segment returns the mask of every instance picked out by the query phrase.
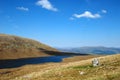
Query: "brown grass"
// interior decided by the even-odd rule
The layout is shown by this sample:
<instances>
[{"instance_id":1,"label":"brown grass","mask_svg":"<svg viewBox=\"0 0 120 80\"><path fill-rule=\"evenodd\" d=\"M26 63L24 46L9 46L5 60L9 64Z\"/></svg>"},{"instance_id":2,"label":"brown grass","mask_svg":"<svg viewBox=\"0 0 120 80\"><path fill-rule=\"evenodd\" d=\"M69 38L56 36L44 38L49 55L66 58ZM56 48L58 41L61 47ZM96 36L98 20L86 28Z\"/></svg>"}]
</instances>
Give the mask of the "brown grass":
<instances>
[{"instance_id":1,"label":"brown grass","mask_svg":"<svg viewBox=\"0 0 120 80\"><path fill-rule=\"evenodd\" d=\"M24 38L11 35L1 34L0 35L0 59L13 59L22 58L35 57L48 56L48 54L46 54L46 53L41 50L43 49L49 51L57 51L57 50L53 48L39 42L31 39Z\"/></svg>"},{"instance_id":2,"label":"brown grass","mask_svg":"<svg viewBox=\"0 0 120 80\"><path fill-rule=\"evenodd\" d=\"M35 74L30 76L32 76L32 80L48 80L46 79L53 80L120 80L120 54L116 55L114 55L103 57L98 58L100 59L101 65L97 67L93 67L91 64L92 59L80 61L74 62L59 66L58 68L52 69L47 71L43 73L38 73L40 72L34 73ZM79 73L84 72L84 74L82 75ZM36 73L37 77L36 75L33 79L33 77Z\"/></svg>"},{"instance_id":3,"label":"brown grass","mask_svg":"<svg viewBox=\"0 0 120 80\"><path fill-rule=\"evenodd\" d=\"M99 67L92 67L91 64L92 59L88 59L92 57L90 56L83 56L83 58L80 56L73 57L64 59L64 62L58 63L50 63L34 65L27 65L22 67L10 69L4 69L0 70L0 73L6 73L4 74L0 74L0 80L47 80L45 79L54 80L119 80L120 76L119 78L120 72L119 74L120 68L120 58L119 60L120 55L118 54L119 55L114 55L102 57L99 57L101 64ZM74 60L72 62L66 61L65 61L66 59L70 59ZM80 72L84 72L84 74L82 75L80 75ZM84 60L77 60L80 59L81 58ZM92 56L95 57L97 56ZM79 58L77 59L75 58ZM107 62L109 63L106 63Z\"/></svg>"},{"instance_id":4,"label":"brown grass","mask_svg":"<svg viewBox=\"0 0 120 80\"><path fill-rule=\"evenodd\" d=\"M120 80L120 54L116 54L118 55L113 55L101 57L99 57L100 63L101 63L100 66L96 67L91 66L91 61L94 59L87 59L87 58L91 58L91 56L86 58L84 57L85 60L78 60L82 57L80 56L81 57L76 56L78 57L69 58L69 60L71 59L76 61L69 62L68 59L66 62L64 58L64 62L60 63L49 63L38 65L27 65L19 68L11 69L2 69L0 72L6 72L5 74L1 74L0 76L0 80ZM81 76L80 72L84 72L83 76L82 74ZM95 55L94 57L96 57ZM8 70L8 74L7 72ZM79 59L76 59L77 58Z\"/></svg>"},{"instance_id":5,"label":"brown grass","mask_svg":"<svg viewBox=\"0 0 120 80\"><path fill-rule=\"evenodd\" d=\"M78 56L64 59L63 62L59 63L50 63L34 65L26 65L18 68L6 69L0 69L0 80L120 80L120 54L115 54L117 55L101 56L90 56L92 55L84 56ZM33 40L12 36L2 34L1 36L0 34L0 59L16 58L27 57L40 56L42 55L42 51L39 50L37 50L42 48L43 49L56 51L56 50L50 47L40 43ZM94 57L99 57L100 62L100 66L96 67L94 67L91 65L91 61L92 61ZM27 43L27 47L26 45ZM44 53L43 54L44 56ZM84 74L81 74L82 73Z\"/></svg>"},{"instance_id":6,"label":"brown grass","mask_svg":"<svg viewBox=\"0 0 120 80\"><path fill-rule=\"evenodd\" d=\"M49 63L34 65L27 65L22 67L9 69L0 69L0 79L4 80L8 80L13 78L21 76L35 72L46 70L45 71L55 68L56 68L62 65L64 65L72 62L71 61L73 62L80 61L79 59L80 59L82 60L91 58L91 57L91 56L75 56L76 57L66 58L62 61L64 62L58 63ZM92 56L92 57L95 57L97 56ZM70 61L68 61L69 58ZM76 59L77 57L78 59Z\"/></svg>"}]
</instances>

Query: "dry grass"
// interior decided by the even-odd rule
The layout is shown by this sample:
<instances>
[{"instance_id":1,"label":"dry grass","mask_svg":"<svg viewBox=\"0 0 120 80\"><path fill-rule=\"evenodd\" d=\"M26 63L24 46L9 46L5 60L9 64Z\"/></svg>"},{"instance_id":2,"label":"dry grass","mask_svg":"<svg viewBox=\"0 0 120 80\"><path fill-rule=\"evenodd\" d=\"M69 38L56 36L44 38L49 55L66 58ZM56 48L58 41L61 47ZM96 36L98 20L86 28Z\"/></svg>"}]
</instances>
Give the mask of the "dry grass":
<instances>
[{"instance_id":1,"label":"dry grass","mask_svg":"<svg viewBox=\"0 0 120 80\"><path fill-rule=\"evenodd\" d=\"M48 63L44 64L32 65L28 65L21 67L17 68L5 69L0 69L0 73L6 73L4 74L0 74L0 78L3 80L8 80L16 77L23 76L27 74L29 74L35 72L42 71L40 72L44 71L42 72L53 69L54 68L56 68L62 65L64 65L70 63L71 63L71 61L73 62L77 61L81 61L78 59L82 59L81 60L92 58L91 57L91 56L76 56L74 57L66 58L62 61L64 62L58 63ZM93 56L92 57L96 57L97 56ZM70 61L68 61L69 58Z\"/></svg>"},{"instance_id":2,"label":"dry grass","mask_svg":"<svg viewBox=\"0 0 120 80\"><path fill-rule=\"evenodd\" d=\"M77 61L86 60L91 58L100 57L100 55L88 55L86 56L78 56L66 58L63 59L63 62L73 62Z\"/></svg>"},{"instance_id":3,"label":"dry grass","mask_svg":"<svg viewBox=\"0 0 120 80\"><path fill-rule=\"evenodd\" d=\"M48 56L48 54L46 54L42 51L39 49L44 49L50 51L57 51L57 50L53 48L39 42L31 39L24 38L11 35L1 34L0 35L0 59L13 59L24 58L33 57Z\"/></svg>"},{"instance_id":4,"label":"dry grass","mask_svg":"<svg viewBox=\"0 0 120 80\"><path fill-rule=\"evenodd\" d=\"M91 66L91 61L94 59L82 60L78 61L79 57L68 58L74 60L76 61L68 62L68 59L66 62L58 63L53 63L38 65L27 65L19 68L13 69L3 70L3 72L6 71L10 71L12 72L0 75L0 80L120 80L120 54L116 54L118 55L112 55L103 57L99 57L100 63L101 63L100 66L96 67ZM75 59L78 58L77 60ZM90 58L89 56L88 58ZM83 59L85 59L84 57Z\"/></svg>"},{"instance_id":5,"label":"dry grass","mask_svg":"<svg viewBox=\"0 0 120 80\"><path fill-rule=\"evenodd\" d=\"M46 79L53 80L120 80L120 55L113 55L111 56L101 57L99 58L101 62L101 65L97 67L92 67L91 62L91 58L90 60L86 60L78 62L75 62L60 66L61 67L51 70L50 70L42 74L39 74L41 75L36 77L32 80L48 80ZM79 73L83 72L83 74L81 74Z\"/></svg>"}]
</instances>

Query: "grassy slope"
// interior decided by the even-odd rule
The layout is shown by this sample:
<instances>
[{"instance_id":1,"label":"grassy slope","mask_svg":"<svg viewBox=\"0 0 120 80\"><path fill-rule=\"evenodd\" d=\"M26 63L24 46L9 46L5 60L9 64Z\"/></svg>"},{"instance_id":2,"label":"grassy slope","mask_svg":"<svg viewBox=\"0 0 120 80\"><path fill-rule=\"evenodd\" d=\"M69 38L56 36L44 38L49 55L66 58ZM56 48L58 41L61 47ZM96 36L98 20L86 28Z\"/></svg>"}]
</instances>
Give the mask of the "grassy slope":
<instances>
[{"instance_id":1,"label":"grassy slope","mask_svg":"<svg viewBox=\"0 0 120 80\"><path fill-rule=\"evenodd\" d=\"M23 58L34 57L47 56L47 54L46 54L42 51L43 49L49 51L57 51L57 50L48 46L37 41L25 38L14 36L12 35L0 34L0 59L12 59Z\"/></svg>"},{"instance_id":2,"label":"grassy slope","mask_svg":"<svg viewBox=\"0 0 120 80\"><path fill-rule=\"evenodd\" d=\"M53 69L50 70L43 73L38 76L33 78L32 80L40 80L38 79L44 80L48 80L46 79L53 80L120 80L120 54L118 55L114 55L103 57L98 58L100 59L101 65L98 67L92 67L91 63L92 59L86 60L75 62L69 63L65 65L60 66L59 68ZM82 75L79 73L83 72L83 74Z\"/></svg>"},{"instance_id":3,"label":"grassy slope","mask_svg":"<svg viewBox=\"0 0 120 80\"><path fill-rule=\"evenodd\" d=\"M3 80L120 80L120 54L116 54L118 55L114 55L99 57L99 58L101 65L97 67L92 67L91 65L91 61L94 59L86 59L89 58L93 58L90 56L86 58L84 57L75 57L71 58L73 60L75 59L75 61L70 62L69 63L67 59L67 61L63 63L52 63L40 65L29 65L14 69L9 70L1 70L0 79ZM81 60L79 61L75 58L81 58L85 59L86 60ZM79 73L84 72L84 74L82 75ZM64 62L66 60L65 58ZM70 57L69 59L70 61ZM7 72L4 72L5 71Z\"/></svg>"}]
</instances>

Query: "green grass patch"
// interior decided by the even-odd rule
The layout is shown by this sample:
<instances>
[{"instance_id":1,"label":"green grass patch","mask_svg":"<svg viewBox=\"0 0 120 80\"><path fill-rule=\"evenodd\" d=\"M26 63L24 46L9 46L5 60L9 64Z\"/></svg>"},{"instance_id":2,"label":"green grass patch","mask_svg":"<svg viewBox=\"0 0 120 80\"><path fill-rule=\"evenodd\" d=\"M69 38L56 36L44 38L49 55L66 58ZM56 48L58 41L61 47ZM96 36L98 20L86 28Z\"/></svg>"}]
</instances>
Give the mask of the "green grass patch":
<instances>
[{"instance_id":1,"label":"green grass patch","mask_svg":"<svg viewBox=\"0 0 120 80\"><path fill-rule=\"evenodd\" d=\"M85 65L81 66L78 66L68 67L74 69L79 69L77 70L81 69L79 70L84 69L90 69L95 68L97 68L92 66L92 65Z\"/></svg>"}]
</instances>

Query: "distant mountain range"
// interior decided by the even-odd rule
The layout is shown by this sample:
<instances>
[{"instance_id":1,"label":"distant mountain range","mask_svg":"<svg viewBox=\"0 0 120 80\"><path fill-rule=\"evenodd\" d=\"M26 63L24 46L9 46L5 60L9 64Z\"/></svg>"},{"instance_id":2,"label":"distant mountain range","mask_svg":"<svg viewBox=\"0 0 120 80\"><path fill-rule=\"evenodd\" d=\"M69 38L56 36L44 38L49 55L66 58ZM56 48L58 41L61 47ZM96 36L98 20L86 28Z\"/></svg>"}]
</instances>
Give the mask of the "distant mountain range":
<instances>
[{"instance_id":1,"label":"distant mountain range","mask_svg":"<svg viewBox=\"0 0 120 80\"><path fill-rule=\"evenodd\" d=\"M69 52L80 53L93 54L100 54L104 55L105 54L106 55L107 53L107 55L111 54L115 54L120 53L120 48L108 47L80 47L76 48L56 48L59 50L65 52Z\"/></svg>"}]
</instances>

